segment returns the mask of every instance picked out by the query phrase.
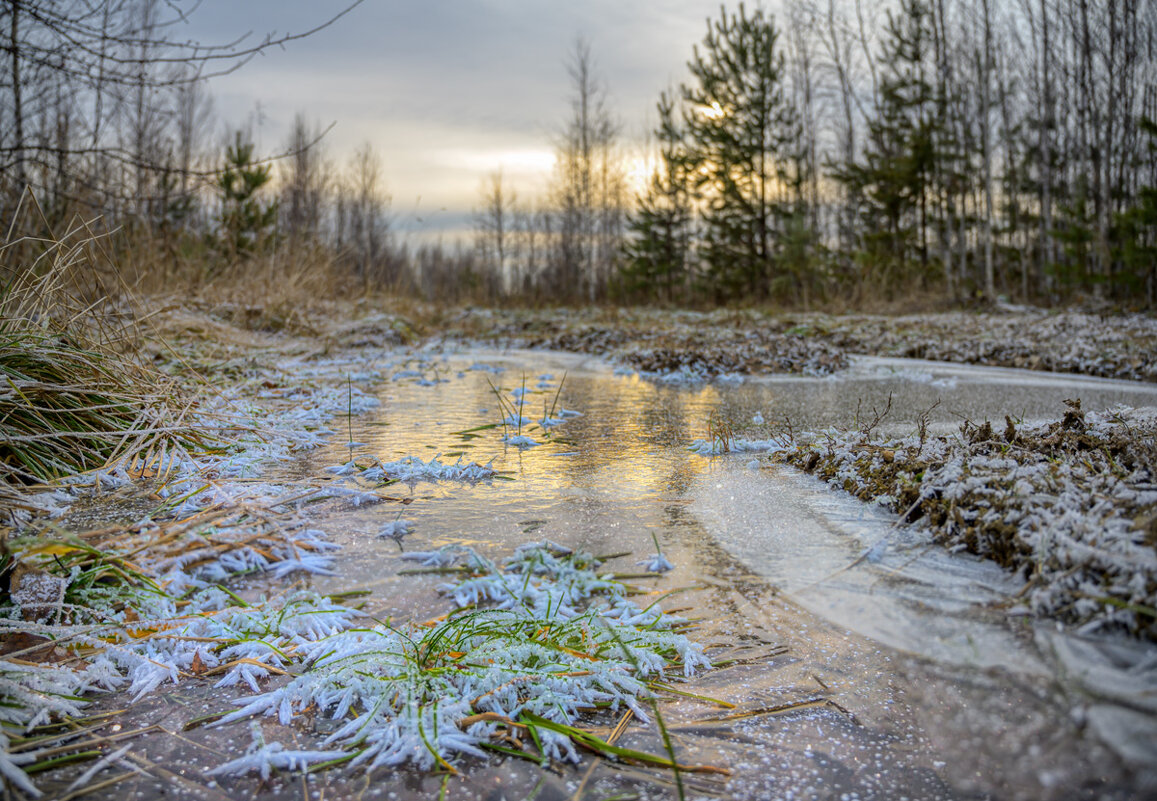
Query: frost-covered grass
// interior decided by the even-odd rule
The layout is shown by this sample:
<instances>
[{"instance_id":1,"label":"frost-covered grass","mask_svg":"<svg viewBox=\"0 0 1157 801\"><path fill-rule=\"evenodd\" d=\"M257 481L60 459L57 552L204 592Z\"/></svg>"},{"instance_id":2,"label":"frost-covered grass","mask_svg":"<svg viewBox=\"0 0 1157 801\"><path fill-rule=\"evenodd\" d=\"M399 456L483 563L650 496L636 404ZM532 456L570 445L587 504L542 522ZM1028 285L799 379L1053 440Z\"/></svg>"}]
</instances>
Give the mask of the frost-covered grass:
<instances>
[{"instance_id":1,"label":"frost-covered grass","mask_svg":"<svg viewBox=\"0 0 1157 801\"><path fill-rule=\"evenodd\" d=\"M259 374L200 400L181 420L184 447L132 447L93 470L60 478L50 488L19 498L23 513L0 561L8 586L0 596L0 639L22 644L0 660L0 774L32 796L36 790L21 770L38 761L41 752L25 738L38 724L81 716L87 695L121 690L136 698L165 684L199 677L225 689L239 684L257 692L261 682L297 663L300 645L350 627L354 612L315 595L301 592L248 603L227 587L239 577L263 572L278 580L297 572L330 573L334 546L305 514L309 502L342 495L359 502L367 493L340 487L294 486L260 481L271 464L297 458L332 433L327 426L338 415L360 413L378 403L332 366L326 371L313 364L311 373L292 384ZM78 499L108 493L131 501L133 523L114 522L96 530L75 527L67 515Z\"/></svg>"},{"instance_id":2,"label":"frost-covered grass","mask_svg":"<svg viewBox=\"0 0 1157 801\"><path fill-rule=\"evenodd\" d=\"M828 343L790 333L757 314L726 314L706 315L687 312L602 310L588 309L561 316L556 313L545 315L529 311L512 312L506 309L501 315L462 316L463 323L483 327L469 332L470 336L483 336L505 345L597 354L619 362L649 380L667 384L692 385L712 380L739 381L744 375L756 373L798 373L824 376L847 365L842 352Z\"/></svg>"},{"instance_id":3,"label":"frost-covered grass","mask_svg":"<svg viewBox=\"0 0 1157 801\"><path fill-rule=\"evenodd\" d=\"M552 374L540 374L535 388L528 387L529 380L524 374L519 385L509 390L500 389L487 375L486 379L497 406L498 422L481 425L453 433L467 441L481 436L484 431L501 430L500 444L522 450L539 446L553 437L553 430L574 418L583 416L581 412L564 408L559 405L560 397L567 378L565 372L556 385ZM428 476L418 475L409 480L462 480L452 474L441 476L431 471ZM466 473L461 477L473 481L480 480L480 475ZM471 370L483 369L492 373L496 368L480 367L476 364ZM536 395L541 396L542 410L538 412ZM532 436L536 431L543 439Z\"/></svg>"},{"instance_id":4,"label":"frost-covered grass","mask_svg":"<svg viewBox=\"0 0 1157 801\"><path fill-rule=\"evenodd\" d=\"M1039 425L1023 425L1006 418L1003 428L966 423L957 435L933 437L919 431L908 438L875 438L870 431L824 431L809 444L793 446L779 457L860 497L884 503L910 521L920 520L946 546L979 554L1021 574L1027 583L1023 596L1033 612L1083 625L1087 629L1122 629L1150 639L1157 635L1157 412L1122 408L1099 413L1083 413L1079 401L1071 401L1062 420Z\"/></svg>"},{"instance_id":5,"label":"frost-covered grass","mask_svg":"<svg viewBox=\"0 0 1157 801\"><path fill-rule=\"evenodd\" d=\"M211 585L178 597L153 586L144 602L128 605L126 598L142 599L132 592L88 598L89 606L64 605L65 613L76 619L63 622L25 619L19 607L4 608L0 617L0 637L19 636L35 644L0 661L0 773L33 796L38 794L29 779L15 774L44 758L40 750L24 746L25 736L52 720L81 718L90 694L120 690L137 699L165 684L197 679L222 689L243 685L257 692L260 682L299 663L301 650L307 643L351 627L355 611L316 595L303 591L249 604L219 586ZM62 649L71 657L64 663L29 663L26 659L44 659Z\"/></svg>"},{"instance_id":6,"label":"frost-covered grass","mask_svg":"<svg viewBox=\"0 0 1157 801\"><path fill-rule=\"evenodd\" d=\"M684 383L700 383L725 374L792 373L825 375L844 369L849 353L920 358L966 363L1056 371L1135 380L1157 381L1157 319L1150 315L1014 309L905 315L847 315L766 313L757 310L698 312L665 310L572 308L565 316L552 311L472 309L459 315L457 336L504 345L597 354L622 363L624 372L636 371Z\"/></svg>"},{"instance_id":7,"label":"frost-covered grass","mask_svg":"<svg viewBox=\"0 0 1157 801\"><path fill-rule=\"evenodd\" d=\"M136 455L151 451L159 456L171 450L201 450L214 444L201 440L195 427L178 424L170 389L163 388L159 376L96 344L79 345L68 331L30 330L27 322L0 318L0 482L44 481L103 465L118 453Z\"/></svg>"},{"instance_id":8,"label":"frost-covered grass","mask_svg":"<svg viewBox=\"0 0 1157 801\"><path fill-rule=\"evenodd\" d=\"M725 385L740 385L747 379L744 374L737 372L728 372L718 373L709 365L701 361L697 361L690 364L681 364L673 369L649 370L638 370L638 376L647 381L661 385L687 387L694 387L711 381Z\"/></svg>"},{"instance_id":9,"label":"frost-covered grass","mask_svg":"<svg viewBox=\"0 0 1157 801\"><path fill-rule=\"evenodd\" d=\"M413 455L393 462L382 462L375 456L360 456L346 463L327 467L327 471L339 477L348 478L359 478L372 483L381 484L392 482L414 483L421 482L457 481L475 483L494 478L498 474L489 463L484 465L473 462L464 462L461 456L455 463L441 463L439 454L427 462Z\"/></svg>"},{"instance_id":10,"label":"frost-covered grass","mask_svg":"<svg viewBox=\"0 0 1157 801\"><path fill-rule=\"evenodd\" d=\"M854 315L843 317L812 316L799 328L811 337L825 340L855 353L898 356L987 365L1024 368L1134 380L1157 381L1157 318L1141 314L1106 314L1026 309L1013 312L959 312L895 317Z\"/></svg>"},{"instance_id":11,"label":"frost-covered grass","mask_svg":"<svg viewBox=\"0 0 1157 801\"><path fill-rule=\"evenodd\" d=\"M652 530L652 539L656 548L656 553L651 555L645 559L635 563L642 566L646 572L653 573L663 573L674 569L674 565L665 557L659 544L657 535Z\"/></svg>"},{"instance_id":12,"label":"frost-covered grass","mask_svg":"<svg viewBox=\"0 0 1157 801\"><path fill-rule=\"evenodd\" d=\"M264 397L249 403L234 389L203 405L210 429L230 444L222 449L154 460L145 472L119 461L66 480L38 502L64 512L75 497L96 490L132 493L144 477L160 500L133 524L115 526L96 536L32 531L10 543L15 574L12 593L0 611L0 637L28 637L61 650L32 650L47 661L28 669L0 660L0 704L6 711L0 772L31 795L36 790L23 771L40 753L24 739L31 728L49 719L76 718L93 692L124 691L136 699L168 683L195 680L255 692L227 721L267 711L286 721L310 707L339 720L321 749L301 750L257 737L246 753L218 767L213 775L293 769L337 760L375 767L408 763L428 768L525 741L534 759L577 759L576 741L589 748L599 740L572 726L588 711L627 708L645 720L651 681L672 670L688 675L709 665L701 650L682 633L686 622L628 600L625 586L597 573L594 559L547 544L526 548L499 566L469 552L412 554L424 564L459 570L459 580L442 588L457 611L426 625L360 625L353 611L316 595L299 593L247 603L227 587L237 575L328 571L331 545L310 522L307 503L322 497L381 500L364 483L491 480L496 474L489 465L409 458L387 463L366 454L331 469L337 479L312 487L288 487L260 481L268 463L291 458L329 435L332 417L371 407L374 400L348 386L325 386L312 374L303 388L260 377ZM382 535L401 539L413 526L401 518L382 528ZM578 413L547 407L560 423ZM288 683L268 688L288 673Z\"/></svg>"},{"instance_id":13,"label":"frost-covered grass","mask_svg":"<svg viewBox=\"0 0 1157 801\"><path fill-rule=\"evenodd\" d=\"M707 439L694 439L687 449L699 455L712 456L733 453L765 453L783 450L791 442L789 429L782 436L765 439L753 439L737 436L731 423L727 420L712 415L707 422ZM757 415L759 425L763 424L762 415Z\"/></svg>"},{"instance_id":14,"label":"frost-covered grass","mask_svg":"<svg viewBox=\"0 0 1157 801\"><path fill-rule=\"evenodd\" d=\"M782 450L784 446L780 440L774 439L755 440L741 437L736 437L724 440L718 438L710 440L702 439L696 439L688 446L689 450L697 454L711 456L729 453L766 453Z\"/></svg>"},{"instance_id":15,"label":"frost-covered grass","mask_svg":"<svg viewBox=\"0 0 1157 801\"><path fill-rule=\"evenodd\" d=\"M52 282L60 278L50 269L46 277L13 279L0 294L0 522L15 527L46 508L22 496L24 487L99 468L114 460L136 475L166 469L169 464L224 447L212 430L187 419L191 398L180 386L110 340L111 335L89 316L69 306L77 301Z\"/></svg>"},{"instance_id":16,"label":"frost-covered grass","mask_svg":"<svg viewBox=\"0 0 1157 801\"><path fill-rule=\"evenodd\" d=\"M295 571L326 572L332 545L295 515L278 515L268 509L236 508L162 525L149 523L107 531L103 536L23 537L10 541L10 591L0 606L0 639L30 644L0 660L0 774L32 796L37 794L29 779L15 774L41 759L38 749L15 751L10 747L38 726L56 720L82 717L86 697L96 692L124 691L135 699L164 685L199 676L222 688L243 684L256 692L262 679L285 672L304 643L350 627L355 612L312 593L298 592L247 604L224 586L236 576L263 571L279 577Z\"/></svg>"},{"instance_id":17,"label":"frost-covered grass","mask_svg":"<svg viewBox=\"0 0 1157 801\"><path fill-rule=\"evenodd\" d=\"M383 525L378 534L378 538L387 538L400 542L406 536L414 532L414 522L407 519L398 518Z\"/></svg>"},{"instance_id":18,"label":"frost-covered grass","mask_svg":"<svg viewBox=\"0 0 1157 801\"><path fill-rule=\"evenodd\" d=\"M320 762L328 762L333 760L333 755L330 751L312 750L296 750L286 749L280 742L267 743L259 725L255 721L251 726L251 743L243 756L220 765L208 771L207 775L214 776L236 775L256 771L264 782L269 780L273 772L280 770L302 770Z\"/></svg>"},{"instance_id":19,"label":"frost-covered grass","mask_svg":"<svg viewBox=\"0 0 1157 801\"><path fill-rule=\"evenodd\" d=\"M221 719L221 725L256 715L276 716L286 726L308 708L341 723L324 741L332 750L296 759L323 761L345 758L368 769L409 763L423 769L446 767L466 756L482 757L489 748L507 753L534 742L532 757L574 761L579 759L570 727L588 712L626 708L645 721L649 683L672 671L687 676L710 666L701 649L682 633L687 621L666 615L655 603L642 608L628 598L626 586L598 572L594 557L546 542L523 546L500 566L467 549L410 555L423 563L445 565L457 559L464 561L461 577L439 589L455 603L456 610L429 623L351 628L299 648L307 669L282 686L244 699L241 708ZM271 754L265 745L227 766L229 772L266 771Z\"/></svg>"}]
</instances>

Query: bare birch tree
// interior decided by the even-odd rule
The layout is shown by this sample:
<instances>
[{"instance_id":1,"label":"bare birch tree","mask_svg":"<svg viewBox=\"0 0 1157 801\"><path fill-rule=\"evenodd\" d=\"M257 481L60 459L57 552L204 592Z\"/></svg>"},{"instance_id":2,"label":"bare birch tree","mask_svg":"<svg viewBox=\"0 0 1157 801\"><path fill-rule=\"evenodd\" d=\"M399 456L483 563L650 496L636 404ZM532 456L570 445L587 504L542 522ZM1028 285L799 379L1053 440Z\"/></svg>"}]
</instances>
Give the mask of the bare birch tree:
<instances>
[{"instance_id":1,"label":"bare birch tree","mask_svg":"<svg viewBox=\"0 0 1157 801\"><path fill-rule=\"evenodd\" d=\"M558 258L556 268L562 291L571 296L584 296L593 303L605 291L621 238L626 199L620 158L615 146L620 126L609 110L606 88L596 75L591 47L581 38L575 42L567 67L571 83L571 117L561 135L556 150L556 165L552 195L558 212Z\"/></svg>"}]
</instances>

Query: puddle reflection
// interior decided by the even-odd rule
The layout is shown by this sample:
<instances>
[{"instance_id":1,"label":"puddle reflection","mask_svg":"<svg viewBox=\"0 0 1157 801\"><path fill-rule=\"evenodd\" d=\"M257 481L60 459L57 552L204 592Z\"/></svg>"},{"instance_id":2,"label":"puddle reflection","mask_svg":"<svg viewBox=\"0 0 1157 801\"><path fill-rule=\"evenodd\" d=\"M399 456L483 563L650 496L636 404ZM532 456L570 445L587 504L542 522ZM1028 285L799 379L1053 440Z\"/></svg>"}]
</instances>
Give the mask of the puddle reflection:
<instances>
[{"instance_id":1,"label":"puddle reflection","mask_svg":"<svg viewBox=\"0 0 1157 801\"><path fill-rule=\"evenodd\" d=\"M1129 797L1113 754L1084 739L1057 689L1038 677L1044 670L1014 632L978 611L1010 589L1000 573L982 565L961 573L939 553L921 562L910 553L848 570L891 524L887 518L852 502L842 505L808 478L747 466L752 457L704 458L686 450L691 440L709 438L709 420L723 421L744 437L763 438L787 420L795 431L846 424L893 399L886 427L907 434L926 409L940 428L1011 413L1028 421L1056 415L1065 397L1080 396L1086 409L1157 404L1157 386L890 360L863 360L839 379L768 378L736 385L664 386L613 374L597 361L566 355L470 353L448 356L438 373L449 381L428 387L409 379L383 384L380 410L355 422L354 437L384 462L410 455L490 463L506 478L477 484L396 486L390 491L414 498L403 514L417 525L403 546L418 551L459 543L497 556L530 539L550 539L597 553L634 552L610 567L622 571L653 550L652 535L678 569L653 588L689 587L678 602L704 621L700 636L740 664L702 677L695 692L780 711L712 724L708 707L681 699L665 707L683 760L727 765L733 772L729 782L696 782L696 793L734 797L961 798L997 791L1007 798ZM375 612L402 617L436 614L440 605L429 582L399 575L399 545L372 536L397 506L338 512L329 522L344 550L338 579L313 579L321 589L372 588ZM514 766L473 770L484 781L540 793L537 798L670 797L669 775L597 762L559 780ZM583 413L547 433L532 423L521 431L542 444L524 449L502 445L499 406L490 383L516 404L510 390L537 385L541 372L555 375L552 386L527 393L522 413L535 419L550 411L562 373L567 373L557 404ZM653 731L640 728L626 743L661 750ZM478 359L508 368L498 375L464 369ZM814 697L833 701L792 711L794 700ZM334 463L347 456L336 449L318 458ZM1005 749L987 743L997 731ZM963 754L955 742L976 744Z\"/></svg>"}]
</instances>

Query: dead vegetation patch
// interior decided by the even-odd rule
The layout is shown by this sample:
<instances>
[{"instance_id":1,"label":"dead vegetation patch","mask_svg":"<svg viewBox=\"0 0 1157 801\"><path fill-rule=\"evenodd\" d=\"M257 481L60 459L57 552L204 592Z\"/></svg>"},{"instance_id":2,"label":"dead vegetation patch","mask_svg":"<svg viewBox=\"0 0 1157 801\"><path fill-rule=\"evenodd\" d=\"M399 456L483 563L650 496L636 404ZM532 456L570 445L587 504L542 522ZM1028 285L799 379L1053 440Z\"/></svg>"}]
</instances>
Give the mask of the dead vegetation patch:
<instances>
[{"instance_id":1,"label":"dead vegetation patch","mask_svg":"<svg viewBox=\"0 0 1157 801\"><path fill-rule=\"evenodd\" d=\"M1025 577L1024 595L1033 611L1091 627L1121 628L1148 638L1157 638L1157 444L1157 414L1152 410L1119 410L1087 415L1075 399L1067 402L1062 419L1038 425L1025 425L1006 417L1003 425L965 423L956 435L930 437L924 424L908 438L881 438L873 433L878 420L854 431L828 431L806 444L795 444L777 457L866 500L885 504L909 522L920 522L944 545L988 558Z\"/></svg>"},{"instance_id":2,"label":"dead vegetation patch","mask_svg":"<svg viewBox=\"0 0 1157 801\"><path fill-rule=\"evenodd\" d=\"M821 375L844 367L847 354L901 357L1069 373L1130 380L1157 381L1157 319L1144 315L1101 314L1077 311L1048 312L1034 309L934 313L900 316L869 315L781 314L751 310L725 310L710 312L607 308L518 310L465 309L439 320L438 328L450 337L506 346L553 349L611 357L645 371L676 370L698 366L714 375L729 372L813 372Z\"/></svg>"},{"instance_id":3,"label":"dead vegetation patch","mask_svg":"<svg viewBox=\"0 0 1157 801\"><path fill-rule=\"evenodd\" d=\"M810 332L851 353L901 357L1078 374L1126 380L1157 381L1157 320L1147 315L1106 315L1069 311L1050 313L1032 310L1015 312L953 313L882 317L851 316L835 318L809 318L805 326Z\"/></svg>"},{"instance_id":4,"label":"dead vegetation patch","mask_svg":"<svg viewBox=\"0 0 1157 801\"><path fill-rule=\"evenodd\" d=\"M794 336L753 332L746 336L711 341L709 336L697 335L675 337L655 347L625 352L621 360L642 372L667 372L685 369L696 370L713 375L732 373L748 374L767 373L802 373L812 375L826 375L845 367L847 363L842 351L825 343Z\"/></svg>"},{"instance_id":5,"label":"dead vegetation patch","mask_svg":"<svg viewBox=\"0 0 1157 801\"><path fill-rule=\"evenodd\" d=\"M603 312L556 312L552 318L541 312L486 316L472 315L466 328L474 338L526 348L555 350L604 356L627 365L643 373L667 373L689 370L705 378L728 374L785 373L828 374L847 365L841 348L817 339L784 333L781 326L757 315L733 313L707 315L685 312Z\"/></svg>"}]
</instances>

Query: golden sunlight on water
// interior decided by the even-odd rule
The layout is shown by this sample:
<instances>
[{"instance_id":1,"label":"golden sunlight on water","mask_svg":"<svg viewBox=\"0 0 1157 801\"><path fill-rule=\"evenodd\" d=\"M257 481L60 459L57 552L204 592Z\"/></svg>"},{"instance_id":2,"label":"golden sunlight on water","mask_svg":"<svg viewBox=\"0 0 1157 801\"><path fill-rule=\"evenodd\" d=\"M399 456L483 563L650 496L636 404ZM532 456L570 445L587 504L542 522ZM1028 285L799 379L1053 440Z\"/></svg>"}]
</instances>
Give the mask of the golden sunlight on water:
<instances>
[{"instance_id":1,"label":"golden sunlight on water","mask_svg":"<svg viewBox=\"0 0 1157 801\"><path fill-rule=\"evenodd\" d=\"M491 465L498 477L478 484L440 483L395 484L384 491L410 504L349 513L345 578L377 584L384 581L380 559L398 551L394 543L377 541L375 530L387 516L402 515L416 524L404 547L421 550L452 543L478 545L496 553L530 539L548 537L601 552L624 550L652 551L651 534L675 542L679 535L670 529L671 507L689 504L690 487L720 465L689 450L692 442L711 439L711 425L727 428L736 436L763 442L783 434L788 420L795 433L837 425L852 425L894 401L882 427L909 434L918 416L930 408L933 427L953 428L964 418L1000 420L1009 408L1028 419L1053 414L1074 390L1073 380L1024 375L1012 382L1007 376L972 369L950 377L920 370L918 363L866 365L841 378L778 377L727 384L668 385L631 375L616 375L600 360L565 355L480 352L439 357L418 370L411 363L386 367L378 393L382 405L369 416L354 419L354 439L364 444L353 452L389 462L410 458ZM1080 388L1089 408L1157 400L1121 382L1087 382ZM505 435L528 437L527 448L503 443L503 420L518 411L525 421L506 425ZM351 452L335 443L317 458L330 465L350 459ZM562 420L546 430L539 423L547 415Z\"/></svg>"},{"instance_id":2,"label":"golden sunlight on water","mask_svg":"<svg viewBox=\"0 0 1157 801\"><path fill-rule=\"evenodd\" d=\"M441 453L442 461L465 460L492 464L501 473L532 489L533 494L550 496L583 488L602 487L630 497L657 496L669 491L673 479L684 485L690 459L672 459L668 449L707 436L707 419L721 401L717 389L709 385L689 392L658 388L636 378L616 378L609 388L605 377L568 374L554 414L564 409L582 413L547 432L536 422L550 412L562 372L553 372L552 389L533 389L542 373L527 377L528 391L518 408L528 420L520 429L512 424L506 428L509 436L525 435L541 444L524 448L503 444L498 399L481 373L469 373L449 392L410 392L405 388L387 393L380 425L366 435L372 452L385 462L415 454L427 459ZM507 402L519 403L510 392L522 388L522 374L507 372L493 382ZM697 459L700 470L707 462Z\"/></svg>"},{"instance_id":3,"label":"golden sunlight on water","mask_svg":"<svg viewBox=\"0 0 1157 801\"><path fill-rule=\"evenodd\" d=\"M735 662L696 679L690 690L739 705L731 718L693 699L665 700L663 713L684 760L728 767L732 777L712 783L696 776L693 792L720 798L853 797L865 786L878 788L875 798L1063 798L1043 790L1038 775L1089 782L1111 756L1084 741L1062 695L1025 638L987 605L1006 591L999 568L963 570L949 554L900 551L864 559L864 550L893 528L886 515L834 494L809 477L793 474L751 454L705 458L687 447L709 436L709 420L749 439L767 439L788 418L797 432L848 424L893 400L890 425L907 434L919 415L940 401L931 414L933 425L948 427L1018 409L1029 419L1055 414L1063 398L1080 393L1089 408L1157 403L1157 387L889 360L865 361L838 378L782 377L676 386L615 373L604 361L560 354L470 351L428 356L425 362L366 364L382 373L379 409L351 421L356 453L390 462L410 457L491 464L499 476L477 483L420 481L379 487L380 504L336 505L326 512L326 530L340 546L336 576L308 579L318 592L368 590L366 610L382 621L429 620L448 611L438 587L446 577L416 570L402 553L458 545L499 561L525 542L548 540L606 556L605 569L627 579L632 591L700 622L694 633L715 660ZM585 767L592 792L575 792L575 773L544 774L529 762L471 764L468 785L494 781L513 797L573 798L652 797L670 776L605 762ZM526 418L520 433L539 444L524 448L502 443L502 418L519 409ZM439 788L413 774L407 784L393 784L402 800L433 797ZM638 572L657 545L676 568L661 577ZM313 455L315 470L350 459L350 450L336 443ZM661 751L653 732L640 725L622 741L626 746ZM400 541L378 536L383 527L403 518L413 527ZM565 409L582 413L546 431L537 423L545 414L563 419ZM1124 801L1118 787L1100 795Z\"/></svg>"}]
</instances>

